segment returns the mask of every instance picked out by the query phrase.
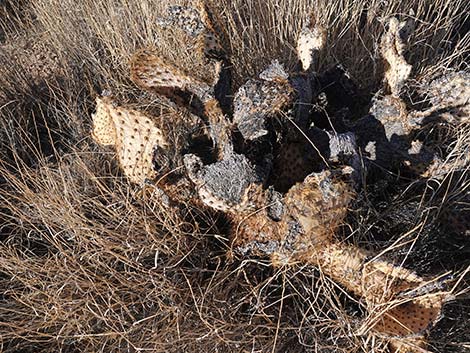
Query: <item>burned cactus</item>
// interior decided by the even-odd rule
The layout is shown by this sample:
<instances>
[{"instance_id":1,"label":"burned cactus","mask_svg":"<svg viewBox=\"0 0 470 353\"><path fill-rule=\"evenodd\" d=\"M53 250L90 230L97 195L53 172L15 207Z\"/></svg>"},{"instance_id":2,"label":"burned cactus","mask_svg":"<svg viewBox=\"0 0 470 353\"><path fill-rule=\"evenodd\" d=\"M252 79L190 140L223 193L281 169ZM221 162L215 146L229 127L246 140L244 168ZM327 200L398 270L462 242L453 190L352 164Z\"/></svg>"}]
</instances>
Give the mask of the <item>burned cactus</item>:
<instances>
[{"instance_id":1,"label":"burned cactus","mask_svg":"<svg viewBox=\"0 0 470 353\"><path fill-rule=\"evenodd\" d=\"M216 78L211 82L202 80L160 57L150 50L143 50L135 54L131 62L131 78L137 86L156 94L167 96L196 117L192 120L217 148L216 162L203 163L206 157L189 150L178 163L184 170L177 184L194 190L183 193L175 192L175 185L167 184L163 190L173 202L185 202L226 214L231 223L230 240L233 251L244 256L252 254L269 256L275 266L301 262L319 266L325 274L365 301L373 319L372 330L388 337L392 348L398 351L418 351L425 346L425 332L438 320L446 295L435 294L427 281L408 270L379 258L374 253L341 242L335 233L344 222L349 209L355 207L355 195L360 192L361 180L375 164L388 170L396 163L416 167L418 174L425 175L428 167L437 161L436 155L414 139L413 132L420 129L424 117L436 113L409 110L399 94L411 72L411 67L404 58L404 48L413 26L411 21L400 22L392 17L381 43L381 53L387 63L385 78L391 94L384 96L376 95L368 115L345 123L347 131L319 128L311 109L321 93L318 82L322 82L322 75L311 72L312 62L326 41L326 30L313 19L302 29L297 44L301 72L288 73L276 60L256 79L250 80L240 87L233 97L233 115L224 109L222 99L230 96L229 82L219 85L224 78L221 72L227 69L228 57L215 30L209 13L204 6L198 8L174 6L169 9L168 16L158 22L163 26L176 26L197 42L208 62L216 68ZM121 167L131 182L141 183L146 179L158 179L159 171L154 168L153 162L162 149L172 149L171 143L154 119L142 113L114 106L107 98L98 98L92 137L101 145L115 145ZM449 81L449 90L454 87L455 97L449 98L432 85L429 89L431 104L451 109L454 103L468 116L468 81L456 74L440 79ZM188 133L187 140L195 137Z\"/></svg>"}]
</instances>

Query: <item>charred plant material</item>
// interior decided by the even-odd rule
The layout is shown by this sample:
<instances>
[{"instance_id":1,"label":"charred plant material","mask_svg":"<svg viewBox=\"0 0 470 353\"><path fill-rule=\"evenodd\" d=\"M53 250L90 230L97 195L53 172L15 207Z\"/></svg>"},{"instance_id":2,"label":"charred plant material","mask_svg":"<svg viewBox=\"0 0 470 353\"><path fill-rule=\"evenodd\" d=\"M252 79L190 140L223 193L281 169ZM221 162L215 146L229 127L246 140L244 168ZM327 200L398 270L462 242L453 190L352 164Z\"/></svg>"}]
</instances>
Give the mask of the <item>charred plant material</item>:
<instances>
[{"instance_id":1,"label":"charred plant material","mask_svg":"<svg viewBox=\"0 0 470 353\"><path fill-rule=\"evenodd\" d=\"M422 86L420 93L424 96L430 107L424 111L412 112L412 119L421 124L426 120L430 121L441 120L456 124L463 123L468 123L470 118L470 73L465 71L450 71L450 72L434 79Z\"/></svg>"},{"instance_id":2,"label":"charred plant material","mask_svg":"<svg viewBox=\"0 0 470 353\"><path fill-rule=\"evenodd\" d=\"M131 79L141 88L173 99L197 116L207 139L217 148L218 153L211 158L190 149L182 158L185 172L178 185L167 186L163 191L171 202L185 202L225 214L231 224L230 237L232 251L243 256L257 255L270 257L274 266L288 265L296 263L313 264L335 281L362 300L367 305L372 322L368 326L377 334L388 337L391 348L398 352L420 352L426 346L425 333L438 319L446 296L433 290L427 281L401 266L397 266L374 253L341 241L337 234L361 189L362 179L373 164L385 169L406 166L417 169L422 176L437 159L435 154L414 137L413 133L421 128L425 116L448 114L447 121L453 120L457 109L468 119L468 75L456 73L436 79L427 90L432 108L423 112L411 111L399 95L413 68L404 59L405 48L413 27L412 20L401 22L396 18L391 18L380 45L380 51L386 62L385 78L391 95L375 95L368 115L354 121L346 121L349 131L319 128L310 108L321 95L318 84L323 79L312 71L312 64L326 40L326 30L313 16L299 34L297 44L298 57L302 68L300 72L288 73L277 60L257 77L240 86L233 98L233 115L222 110L221 97L214 92L222 69L228 61L227 52L219 40L206 7L171 6L166 18L159 20L162 26L177 27L193 39L218 76L212 82L204 81L147 49L137 52L131 62ZM107 97L97 98L97 111L93 116L94 124L93 137L99 144L115 146L120 165L131 182L140 183L147 179L158 179L159 175L152 162L160 150L172 148L171 140L166 136L156 119L139 112L115 106ZM177 187L193 189L186 192L178 192ZM226 84L223 98L228 96L230 90Z\"/></svg>"},{"instance_id":3,"label":"charred plant material","mask_svg":"<svg viewBox=\"0 0 470 353\"><path fill-rule=\"evenodd\" d=\"M234 98L234 108L233 121L237 125L238 129L246 140L255 140L268 134L267 125L267 119L275 116L288 106L293 103L293 99L294 91L287 79L287 75L283 67L275 62L259 76L263 79L261 80L251 80L246 83L239 89Z\"/></svg>"}]
</instances>

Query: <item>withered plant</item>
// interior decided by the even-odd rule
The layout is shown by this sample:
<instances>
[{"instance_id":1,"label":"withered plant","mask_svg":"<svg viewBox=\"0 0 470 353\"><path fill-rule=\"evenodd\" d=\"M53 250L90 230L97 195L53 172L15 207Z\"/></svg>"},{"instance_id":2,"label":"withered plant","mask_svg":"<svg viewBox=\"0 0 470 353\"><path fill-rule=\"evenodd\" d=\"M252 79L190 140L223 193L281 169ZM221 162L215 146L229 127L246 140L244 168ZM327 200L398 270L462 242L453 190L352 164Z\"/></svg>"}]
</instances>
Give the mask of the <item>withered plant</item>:
<instances>
[{"instance_id":1,"label":"withered plant","mask_svg":"<svg viewBox=\"0 0 470 353\"><path fill-rule=\"evenodd\" d=\"M468 6L465 2L411 0L402 2L362 1L164 1L160 2L42 0L2 3L0 69L1 164L0 191L0 343L3 351L294 352L462 352L469 348L469 299L468 165L470 84L467 64L470 36L466 30Z\"/></svg>"}]
</instances>

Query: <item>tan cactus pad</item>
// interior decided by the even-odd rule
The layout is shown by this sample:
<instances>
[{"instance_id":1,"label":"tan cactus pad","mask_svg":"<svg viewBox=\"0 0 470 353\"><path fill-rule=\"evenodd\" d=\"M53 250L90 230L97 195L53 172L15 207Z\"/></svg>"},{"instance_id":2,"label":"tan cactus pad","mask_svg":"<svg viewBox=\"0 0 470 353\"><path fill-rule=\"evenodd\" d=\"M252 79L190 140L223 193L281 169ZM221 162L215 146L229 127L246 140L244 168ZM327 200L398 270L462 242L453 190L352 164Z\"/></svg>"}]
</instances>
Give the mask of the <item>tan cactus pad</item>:
<instances>
[{"instance_id":1,"label":"tan cactus pad","mask_svg":"<svg viewBox=\"0 0 470 353\"><path fill-rule=\"evenodd\" d=\"M325 44L327 35L327 32L323 26L312 16L309 23L303 27L299 35L297 42L297 53L298 57L301 62L303 70L308 70L311 66L314 58L315 52L321 50Z\"/></svg>"},{"instance_id":2,"label":"tan cactus pad","mask_svg":"<svg viewBox=\"0 0 470 353\"><path fill-rule=\"evenodd\" d=\"M444 294L429 294L404 303L380 313L377 323L373 326L374 330L383 334L403 339L395 341L392 346L398 346L402 348L408 346L412 347L416 342L414 338L424 335L435 323L440 317L443 303L446 297ZM410 338L411 342L407 344L406 338Z\"/></svg>"},{"instance_id":3,"label":"tan cactus pad","mask_svg":"<svg viewBox=\"0 0 470 353\"><path fill-rule=\"evenodd\" d=\"M131 62L131 78L135 83L144 88L150 89L155 88L166 87L183 89L190 84L192 78L188 76L181 70L177 68L151 50L142 50L133 55Z\"/></svg>"},{"instance_id":4,"label":"tan cactus pad","mask_svg":"<svg viewBox=\"0 0 470 353\"><path fill-rule=\"evenodd\" d=\"M425 352L426 341L424 337L427 330L432 327L439 318L446 295L440 293L423 295L392 308L388 308L389 303L402 291L409 289L418 289L424 285L424 280L410 271L383 261L377 261L367 262L366 260L371 254L354 246L338 243L333 243L322 247L319 247L313 251L310 261L319 267L321 271L342 285L350 291L363 298L377 310L373 330L381 335L390 336L390 347L392 352L412 353Z\"/></svg>"},{"instance_id":5,"label":"tan cactus pad","mask_svg":"<svg viewBox=\"0 0 470 353\"><path fill-rule=\"evenodd\" d=\"M96 102L96 112L92 116L93 125L92 136L94 140L98 143L102 145L115 145L117 136L116 135L116 127L110 112L111 104L109 99L97 97Z\"/></svg>"},{"instance_id":6,"label":"tan cactus pad","mask_svg":"<svg viewBox=\"0 0 470 353\"><path fill-rule=\"evenodd\" d=\"M130 63L131 71L131 80L140 87L150 91L159 92L166 89L176 89L184 91L190 91L204 101L206 96L211 90L210 86L200 80L192 77L168 61L164 59L152 50L142 50L133 55Z\"/></svg>"},{"instance_id":7,"label":"tan cactus pad","mask_svg":"<svg viewBox=\"0 0 470 353\"><path fill-rule=\"evenodd\" d=\"M142 183L148 178L152 178L156 175L153 166L153 157L156 146L165 146L166 142L162 132L152 120L152 118L138 111L114 106L109 98L98 98L96 99L97 105L96 113L92 115L94 125L94 129L92 135L98 143L108 145L114 144L116 150L118 159L122 169L131 182L138 183Z\"/></svg>"},{"instance_id":8,"label":"tan cactus pad","mask_svg":"<svg viewBox=\"0 0 470 353\"><path fill-rule=\"evenodd\" d=\"M383 36L380 46L380 50L381 54L388 64L385 73L385 79L389 86L391 92L393 96L399 96L401 90L405 82L408 78L413 67L407 63L403 55L408 37L413 28L413 22L409 21L399 22L398 18L391 17L388 22L389 27L387 31Z\"/></svg>"},{"instance_id":9,"label":"tan cactus pad","mask_svg":"<svg viewBox=\"0 0 470 353\"><path fill-rule=\"evenodd\" d=\"M321 246L317 246L312 256L309 261L321 267L322 271L330 276L350 291L364 298L370 303L383 303L395 297L402 291L416 288L424 282L423 279L406 269L394 265L388 262L379 260L368 261L367 259L372 255L369 252L354 246L337 242L333 238L329 243L327 239Z\"/></svg>"}]
</instances>

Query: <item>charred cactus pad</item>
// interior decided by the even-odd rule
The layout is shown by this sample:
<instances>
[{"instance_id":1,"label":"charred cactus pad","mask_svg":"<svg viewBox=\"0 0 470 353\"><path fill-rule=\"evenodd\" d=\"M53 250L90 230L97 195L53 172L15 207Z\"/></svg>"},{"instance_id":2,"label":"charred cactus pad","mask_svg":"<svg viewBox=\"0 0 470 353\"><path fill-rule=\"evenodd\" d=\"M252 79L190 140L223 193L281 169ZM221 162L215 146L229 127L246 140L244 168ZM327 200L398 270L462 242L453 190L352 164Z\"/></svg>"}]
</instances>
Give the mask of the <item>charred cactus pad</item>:
<instances>
[{"instance_id":1,"label":"charred cactus pad","mask_svg":"<svg viewBox=\"0 0 470 353\"><path fill-rule=\"evenodd\" d=\"M325 274L365 301L374 316L374 331L390 338L391 347L397 351L419 352L424 347L426 330L436 322L446 297L433 291L426 280L399 266L394 265L359 247L340 242L336 235L363 184L362 179L373 169L388 170L406 165L420 177L439 177L439 159L434 151L423 144L415 135L427 118L441 117L448 122L461 122L469 119L469 73L452 73L435 79L422 94L426 96L431 107L424 111L411 110L399 95L411 72L411 65L404 59L405 48L413 27L413 22L391 18L380 44L380 51L386 63L385 80L388 90L376 95L366 116L347 119L348 106L341 106L341 101L354 101L355 97L331 97L328 88L341 82L312 72L312 66L326 39L326 30L312 17L299 34L297 44L299 72L287 73L281 64L275 61L255 79L251 79L240 87L229 104L220 101L230 96L229 80L220 85L218 81L228 73L230 65L210 14L205 6L194 7L171 6L166 17L159 20L160 25L177 27L195 40L195 47L202 50L208 65L215 70L214 82L195 77L183 68L161 57L153 50L141 50L131 59L131 77L136 85L157 95L163 95L176 102L175 109L193 117L190 131L195 125L208 143L208 149L198 148L189 140L177 180L158 184L160 194L169 208L182 203L225 213L232 226L229 234L232 250L244 256L251 254L270 256L274 265L287 265L297 262L318 265ZM93 116L94 129L92 136L99 144L114 146L125 175L133 182L141 184L148 179L166 180L154 166L155 155L172 148L176 141L161 128L162 120L134 110L118 107L107 98L97 98L97 111ZM403 296L406 291L408 297L398 305L384 309L380 306ZM216 154L206 152L216 146ZM329 108L332 116L324 113ZM233 104L233 113L227 108Z\"/></svg>"},{"instance_id":2,"label":"charred cactus pad","mask_svg":"<svg viewBox=\"0 0 470 353\"><path fill-rule=\"evenodd\" d=\"M202 21L200 12L196 8L191 7L175 5L169 7L167 11L169 15L165 18L161 18L157 20L157 23L165 27L176 27L181 29L191 37L195 37L203 33L205 29L205 25Z\"/></svg>"},{"instance_id":3,"label":"charred cactus pad","mask_svg":"<svg viewBox=\"0 0 470 353\"><path fill-rule=\"evenodd\" d=\"M234 100L234 114L233 119L239 130L245 139L250 140L255 140L267 134L267 119L272 117L287 107L293 100L293 93L290 85L286 82L280 82L251 80L241 87L236 94Z\"/></svg>"},{"instance_id":4,"label":"charred cactus pad","mask_svg":"<svg viewBox=\"0 0 470 353\"><path fill-rule=\"evenodd\" d=\"M256 168L251 164L247 158L242 155L234 154L230 154L227 158L208 166L203 165L201 159L194 155L186 155L184 161L189 177L199 189L199 195L204 204L215 209L226 212L229 211L235 212L237 208L242 207L242 204L245 200L248 187L252 184L261 184L262 178L257 172Z\"/></svg>"}]
</instances>

